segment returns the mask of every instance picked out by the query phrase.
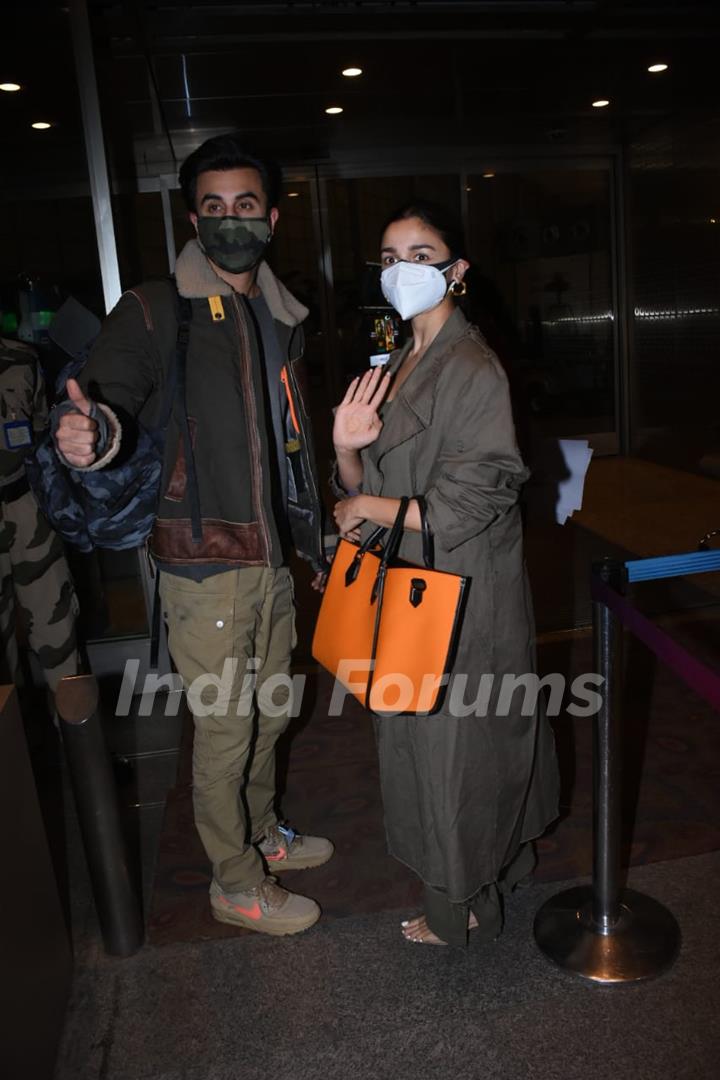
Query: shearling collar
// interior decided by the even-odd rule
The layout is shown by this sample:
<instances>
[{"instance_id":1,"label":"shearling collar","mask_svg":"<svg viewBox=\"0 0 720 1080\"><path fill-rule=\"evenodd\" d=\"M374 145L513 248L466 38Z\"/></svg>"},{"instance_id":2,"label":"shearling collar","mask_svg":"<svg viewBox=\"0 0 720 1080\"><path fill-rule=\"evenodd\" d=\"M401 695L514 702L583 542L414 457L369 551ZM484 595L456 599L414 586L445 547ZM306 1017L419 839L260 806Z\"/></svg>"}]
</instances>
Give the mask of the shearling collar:
<instances>
[{"instance_id":1,"label":"shearling collar","mask_svg":"<svg viewBox=\"0 0 720 1080\"><path fill-rule=\"evenodd\" d=\"M233 291L232 286L216 274L195 238L186 243L177 261L175 272L177 287L180 295L189 299L231 295ZM273 318L291 327L298 325L307 317L308 311L285 287L275 276L267 263L262 262L258 268L257 283L265 299Z\"/></svg>"}]
</instances>

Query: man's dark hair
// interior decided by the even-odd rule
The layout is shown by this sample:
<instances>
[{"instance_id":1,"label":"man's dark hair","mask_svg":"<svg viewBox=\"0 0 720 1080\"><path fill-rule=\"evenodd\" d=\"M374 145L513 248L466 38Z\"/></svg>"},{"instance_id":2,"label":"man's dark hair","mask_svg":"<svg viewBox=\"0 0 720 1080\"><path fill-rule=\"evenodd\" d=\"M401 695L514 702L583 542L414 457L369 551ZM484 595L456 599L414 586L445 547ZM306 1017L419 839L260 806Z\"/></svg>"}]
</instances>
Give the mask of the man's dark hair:
<instances>
[{"instance_id":1,"label":"man's dark hair","mask_svg":"<svg viewBox=\"0 0 720 1080\"><path fill-rule=\"evenodd\" d=\"M281 187L281 170L275 162L256 156L246 150L240 140L239 134L232 133L214 137L201 144L183 163L179 171L179 182L188 210L193 213L197 212L196 202L197 180L200 173L210 171L226 171L239 168L252 168L258 171L267 200L269 210L278 205Z\"/></svg>"}]
</instances>

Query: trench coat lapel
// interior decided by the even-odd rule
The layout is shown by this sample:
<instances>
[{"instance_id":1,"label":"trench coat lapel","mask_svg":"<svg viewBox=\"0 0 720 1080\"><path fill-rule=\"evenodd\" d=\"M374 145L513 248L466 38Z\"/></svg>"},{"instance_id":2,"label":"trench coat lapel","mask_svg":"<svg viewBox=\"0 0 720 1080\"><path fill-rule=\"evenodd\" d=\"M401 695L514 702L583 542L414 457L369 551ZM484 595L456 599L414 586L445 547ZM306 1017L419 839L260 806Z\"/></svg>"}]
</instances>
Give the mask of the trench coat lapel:
<instances>
[{"instance_id":1,"label":"trench coat lapel","mask_svg":"<svg viewBox=\"0 0 720 1080\"><path fill-rule=\"evenodd\" d=\"M443 365L446 353L456 340L463 336L469 325L461 310L457 308L444 324L415 369L392 402L392 422L384 425L378 440L376 449L378 465L387 452L408 440L429 426L432 420L435 401L437 380ZM398 370L411 348L411 340L389 360L389 370L394 373Z\"/></svg>"}]
</instances>

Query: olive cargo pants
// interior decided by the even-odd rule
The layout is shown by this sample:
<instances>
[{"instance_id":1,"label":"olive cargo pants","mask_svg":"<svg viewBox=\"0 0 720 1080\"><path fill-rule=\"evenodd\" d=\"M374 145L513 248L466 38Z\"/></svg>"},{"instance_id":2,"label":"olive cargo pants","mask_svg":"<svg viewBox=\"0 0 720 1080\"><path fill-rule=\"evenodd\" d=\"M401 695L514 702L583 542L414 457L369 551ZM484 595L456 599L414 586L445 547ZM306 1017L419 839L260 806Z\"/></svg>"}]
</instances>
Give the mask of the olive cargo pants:
<instances>
[{"instance_id":1,"label":"olive cargo pants","mask_svg":"<svg viewBox=\"0 0 720 1080\"><path fill-rule=\"evenodd\" d=\"M168 628L168 648L188 694L188 704L194 715L193 790L195 822L218 883L226 892L244 891L257 885L265 876L264 863L253 844L276 822L275 801L276 776L275 743L289 723L291 704L289 686L291 653L296 641L292 578L288 568L245 567L213 575L200 582L161 572L160 590Z\"/></svg>"}]
</instances>

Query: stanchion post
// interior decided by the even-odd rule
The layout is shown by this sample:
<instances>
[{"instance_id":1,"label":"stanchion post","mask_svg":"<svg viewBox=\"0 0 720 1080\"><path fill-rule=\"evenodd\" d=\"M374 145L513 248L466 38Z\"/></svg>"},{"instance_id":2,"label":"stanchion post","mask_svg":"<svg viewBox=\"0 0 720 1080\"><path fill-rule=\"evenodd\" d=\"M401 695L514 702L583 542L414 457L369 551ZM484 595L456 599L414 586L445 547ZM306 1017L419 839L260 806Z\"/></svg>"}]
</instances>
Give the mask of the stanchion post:
<instances>
[{"instance_id":1,"label":"stanchion post","mask_svg":"<svg viewBox=\"0 0 720 1080\"><path fill-rule=\"evenodd\" d=\"M594 720L593 757L593 884L571 888L551 898L540 908L535 920L535 939L542 952L555 964L570 973L602 984L643 980L657 975L672 965L680 945L680 930L672 914L654 899L621 886L621 770L619 729L622 682L622 630L618 619L600 599L593 597L594 653L597 673L604 677L602 705ZM623 565L608 559L592 568L594 576L606 586L622 591L624 576Z\"/></svg>"},{"instance_id":2,"label":"stanchion post","mask_svg":"<svg viewBox=\"0 0 720 1080\"><path fill-rule=\"evenodd\" d=\"M98 687L93 675L81 675L62 678L56 693L56 708L63 722L63 740L96 907L106 953L126 958L140 949L144 936L141 907L131 876L126 842L123 834L112 766L98 714Z\"/></svg>"},{"instance_id":3,"label":"stanchion post","mask_svg":"<svg viewBox=\"0 0 720 1080\"><path fill-rule=\"evenodd\" d=\"M595 669L604 678L602 704L594 720L593 733L593 920L600 932L606 933L617 923L620 913L621 768L619 731L620 701L619 691L622 684L622 631L617 618L604 603L594 600L592 604ZM602 581L618 589L623 588L623 566L616 561L606 559L592 568Z\"/></svg>"}]
</instances>

